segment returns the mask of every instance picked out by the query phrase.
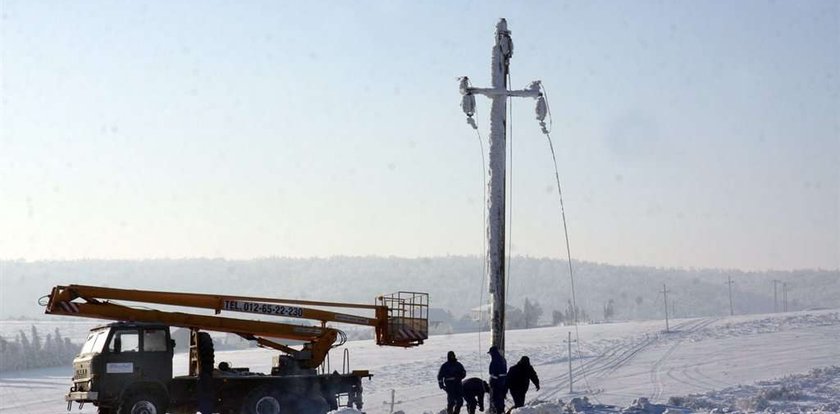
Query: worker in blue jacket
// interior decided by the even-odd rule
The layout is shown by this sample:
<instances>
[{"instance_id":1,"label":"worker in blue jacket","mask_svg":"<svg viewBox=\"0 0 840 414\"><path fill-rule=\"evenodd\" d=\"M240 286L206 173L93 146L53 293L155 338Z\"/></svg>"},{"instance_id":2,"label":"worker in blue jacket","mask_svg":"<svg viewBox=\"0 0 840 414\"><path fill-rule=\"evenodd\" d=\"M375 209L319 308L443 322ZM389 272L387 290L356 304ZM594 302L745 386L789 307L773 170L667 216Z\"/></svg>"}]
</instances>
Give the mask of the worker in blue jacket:
<instances>
[{"instance_id":1,"label":"worker in blue jacket","mask_svg":"<svg viewBox=\"0 0 840 414\"><path fill-rule=\"evenodd\" d=\"M507 393L507 384L506 380L507 370L507 364L505 358L501 354L497 346L491 346L488 352L492 358L489 367L489 371L490 379L489 383L491 391L491 405L493 409L491 413L499 414L504 413L505 397Z\"/></svg>"},{"instance_id":2,"label":"worker in blue jacket","mask_svg":"<svg viewBox=\"0 0 840 414\"><path fill-rule=\"evenodd\" d=\"M449 351L447 355L447 361L441 366L437 377L440 388L446 391L447 395L447 414L459 414L463 401L463 397L462 380L466 377L466 373L465 369L461 363L457 361L456 355L453 351Z\"/></svg>"}]
</instances>

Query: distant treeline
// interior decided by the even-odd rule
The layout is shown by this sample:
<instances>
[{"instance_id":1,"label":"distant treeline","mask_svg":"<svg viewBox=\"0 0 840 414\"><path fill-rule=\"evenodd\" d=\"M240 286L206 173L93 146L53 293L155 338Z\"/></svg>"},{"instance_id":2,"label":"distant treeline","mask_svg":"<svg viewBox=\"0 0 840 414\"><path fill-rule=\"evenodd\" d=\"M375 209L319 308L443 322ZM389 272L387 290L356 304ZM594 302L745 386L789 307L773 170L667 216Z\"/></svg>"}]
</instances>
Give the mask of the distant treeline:
<instances>
[{"instance_id":1,"label":"distant treeline","mask_svg":"<svg viewBox=\"0 0 840 414\"><path fill-rule=\"evenodd\" d=\"M73 283L122 288L284 298L338 302L370 303L380 294L398 291L426 292L430 294L430 307L448 310L455 316L472 315L488 302L483 256L448 256L423 258L373 257L269 258L246 260L203 259L95 260L26 262L0 260L0 286L14 286L14 289L0 289L0 318L19 317L42 318L43 312L36 299L48 293L47 287ZM678 318L729 315L730 309L728 280L732 281L733 310L735 314L766 313L787 309L793 311L814 308L840 308L840 270L743 271L730 269L689 269L615 265L573 260L572 265L575 280L576 311L568 312L568 301L572 299L570 269L567 260L514 256L505 262L509 267L506 303L524 311L525 300L540 304L543 311L540 324L577 317L582 321L585 312L593 320L636 320L661 318L664 308L663 285L667 285L670 314Z\"/></svg>"},{"instance_id":2,"label":"distant treeline","mask_svg":"<svg viewBox=\"0 0 840 414\"><path fill-rule=\"evenodd\" d=\"M75 356L79 353L81 346L73 343L67 338L61 336L58 328L51 334L47 334L43 339L33 324L29 337L21 330L12 342L0 337L0 372L59 366L69 366Z\"/></svg>"}]
</instances>

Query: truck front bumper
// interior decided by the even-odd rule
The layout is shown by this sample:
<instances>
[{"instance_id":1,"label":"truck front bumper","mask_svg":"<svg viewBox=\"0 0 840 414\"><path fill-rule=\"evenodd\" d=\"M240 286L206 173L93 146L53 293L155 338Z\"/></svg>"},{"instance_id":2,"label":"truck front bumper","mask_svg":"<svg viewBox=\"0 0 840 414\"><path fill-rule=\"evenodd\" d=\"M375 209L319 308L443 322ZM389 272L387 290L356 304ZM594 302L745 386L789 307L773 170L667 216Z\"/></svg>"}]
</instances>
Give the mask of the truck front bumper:
<instances>
[{"instance_id":1,"label":"truck front bumper","mask_svg":"<svg viewBox=\"0 0 840 414\"><path fill-rule=\"evenodd\" d=\"M89 392L73 391L65 395L65 401L72 402L93 402L98 401L98 392Z\"/></svg>"}]
</instances>

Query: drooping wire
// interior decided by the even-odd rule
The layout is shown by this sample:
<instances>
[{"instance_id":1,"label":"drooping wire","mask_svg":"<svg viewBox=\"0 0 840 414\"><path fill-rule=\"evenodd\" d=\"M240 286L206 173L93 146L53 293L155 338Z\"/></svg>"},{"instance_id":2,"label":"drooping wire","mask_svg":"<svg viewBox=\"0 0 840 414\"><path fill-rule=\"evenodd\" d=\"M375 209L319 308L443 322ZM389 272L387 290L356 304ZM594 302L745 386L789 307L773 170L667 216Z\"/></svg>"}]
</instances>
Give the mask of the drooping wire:
<instances>
[{"instance_id":1,"label":"drooping wire","mask_svg":"<svg viewBox=\"0 0 840 414\"><path fill-rule=\"evenodd\" d=\"M559 176L559 168L558 170L556 155L550 133L546 133L546 135L552 157L561 210L561 217L562 217L569 270L570 283L570 287L572 303L573 321L575 330L576 344L576 351L579 363L579 370L583 377L586 388L589 393L596 402L598 401L592 390L587 377L585 369L582 364L583 359L580 344L581 342L579 330L578 310L574 280L574 276L570 246L568 229L562 193L562 188Z\"/></svg>"},{"instance_id":2,"label":"drooping wire","mask_svg":"<svg viewBox=\"0 0 840 414\"><path fill-rule=\"evenodd\" d=\"M542 92L545 97L547 111L549 119L549 127L545 133L549 146L552 158L561 211L567 255L570 280L571 296L573 308L573 319L576 327L578 323L578 314L576 302L576 295L574 281L574 275L572 263L572 258L570 250L569 234L562 192L562 187L559 175L559 170L556 155L550 133L553 126L553 119L548 102L548 95L545 87L541 85Z\"/></svg>"},{"instance_id":3,"label":"drooping wire","mask_svg":"<svg viewBox=\"0 0 840 414\"><path fill-rule=\"evenodd\" d=\"M572 302L573 308L573 319L576 325L578 321L578 315L576 303L576 294L574 284L574 280L573 269L571 259L570 247L567 223L562 193L562 189L559 177L559 173L557 165L556 155L550 135L547 133L546 135L550 149L555 169L555 176L560 203L562 220L563 221L565 241L566 246L569 269Z\"/></svg>"},{"instance_id":4,"label":"drooping wire","mask_svg":"<svg viewBox=\"0 0 840 414\"><path fill-rule=\"evenodd\" d=\"M478 343L479 361L482 355L482 349L481 338L484 319L484 314L483 310L484 302L484 291L487 287L485 286L487 273L487 257L486 234L482 234L482 248L484 253L484 257L482 263L482 281L480 286L479 311L477 335ZM467 118L467 123L476 131L476 135L478 140L482 163L483 193L483 202L487 204L487 163L485 157L485 152L482 138L479 130L474 118L475 113L474 104L465 106L462 102ZM486 208L482 208L482 227L486 232L487 212ZM462 87L470 88L471 84L468 78L461 78ZM466 85L462 84L466 81Z\"/></svg>"},{"instance_id":5,"label":"drooping wire","mask_svg":"<svg viewBox=\"0 0 840 414\"><path fill-rule=\"evenodd\" d=\"M576 298L576 293L574 281L574 275L570 245L568 228L562 192L562 187L559 175L559 170L556 155L550 133L553 126L553 119L548 101L548 94L544 86L540 85L542 93L545 97L547 114L549 118L549 127L544 130L549 146L553 163L563 225L570 279L570 290L572 302L573 321L575 330L576 344L576 351L579 363L579 370L583 377L586 388L589 393L596 402L598 401L594 394L582 363L583 359L580 344L581 342L579 330L578 310Z\"/></svg>"},{"instance_id":6,"label":"drooping wire","mask_svg":"<svg viewBox=\"0 0 840 414\"><path fill-rule=\"evenodd\" d=\"M483 328L484 316L483 308L484 304L484 294L486 279L487 258L486 239L486 235L482 233L482 250L484 254L482 262L482 280L480 290L478 329L478 351L479 359L481 358L483 349L481 341L481 337ZM487 168L485 156L485 152L482 138L479 130L475 129L477 137L480 147L482 163L483 191L483 198L485 204L486 202L487 194ZM486 206L482 203L482 229L485 229L486 223Z\"/></svg>"}]
</instances>

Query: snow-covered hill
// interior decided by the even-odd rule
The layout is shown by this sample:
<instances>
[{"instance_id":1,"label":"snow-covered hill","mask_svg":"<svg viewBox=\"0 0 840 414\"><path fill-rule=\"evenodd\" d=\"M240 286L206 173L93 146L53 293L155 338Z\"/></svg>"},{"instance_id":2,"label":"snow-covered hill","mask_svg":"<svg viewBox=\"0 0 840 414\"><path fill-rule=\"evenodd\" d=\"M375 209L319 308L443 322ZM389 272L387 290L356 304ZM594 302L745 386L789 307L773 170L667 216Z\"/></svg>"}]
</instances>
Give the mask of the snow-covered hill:
<instances>
[{"instance_id":1,"label":"snow-covered hill","mask_svg":"<svg viewBox=\"0 0 840 414\"><path fill-rule=\"evenodd\" d=\"M370 303L375 295L401 290L429 292L433 307L450 310L457 318L488 299L483 281L483 260L479 257L448 256L423 258L369 257L346 257L298 259L280 258L245 260L197 259L118 261L91 260L64 262L12 262L0 260L0 318L42 319L45 315L35 299L50 292L51 286L75 283L125 288L160 290L164 285L167 290L220 294L220 286L236 286L229 294L264 296L330 301ZM717 269L682 269L611 265L574 260L578 305L594 320L602 319L604 305L614 300L614 320L636 320L658 318L662 312L661 285L668 284L669 300L675 315L682 317L720 316L730 314L726 283L728 277L732 277L735 314L770 312L774 310L773 279L787 283L788 310L840 307L840 270L810 270L749 272ZM506 293L510 305L522 308L526 297L541 304L545 321L551 321L552 310L566 311L570 291L567 262L562 260L513 256L510 260L509 287ZM782 311L782 285L778 284L778 306Z\"/></svg>"},{"instance_id":2,"label":"snow-covered hill","mask_svg":"<svg viewBox=\"0 0 840 414\"><path fill-rule=\"evenodd\" d=\"M593 403L625 406L641 396L662 404L672 397L709 392L706 407L736 405L742 400L752 398L747 392L735 393L736 387L802 373L806 379L796 382L801 389L811 384L839 395L838 380L808 380L811 370L840 364L840 309L718 318L679 319L672 321L670 333L665 333L662 321L633 322L579 326L578 330L560 327L512 331L507 334L507 358L511 363L528 354L541 379L542 387L539 392L531 391L528 397L532 402L565 400L584 395ZM445 403L445 396L435 383L435 375L448 350L455 350L470 375L486 377L488 333L431 337L422 347L407 349L380 348L369 341L349 342L352 369L371 369L375 376L365 383L366 412L387 414L393 389L396 401L395 409L409 413L438 412ZM65 406L61 398L69 385L70 367L3 374L0 378L0 412L37 414L60 412ZM218 351L216 361L229 361L235 366L248 366L257 371L269 371L272 353L265 350ZM569 393L567 346L564 342L570 330L579 341L573 348L574 393ZM186 372L187 358L182 354L175 357L176 371ZM340 353L336 353L332 362L335 368L341 366ZM837 370L819 371L824 378ZM701 397L695 396L680 401L699 401ZM796 402L788 401L787 407L796 407ZM89 406L81 412L95 412Z\"/></svg>"}]
</instances>

